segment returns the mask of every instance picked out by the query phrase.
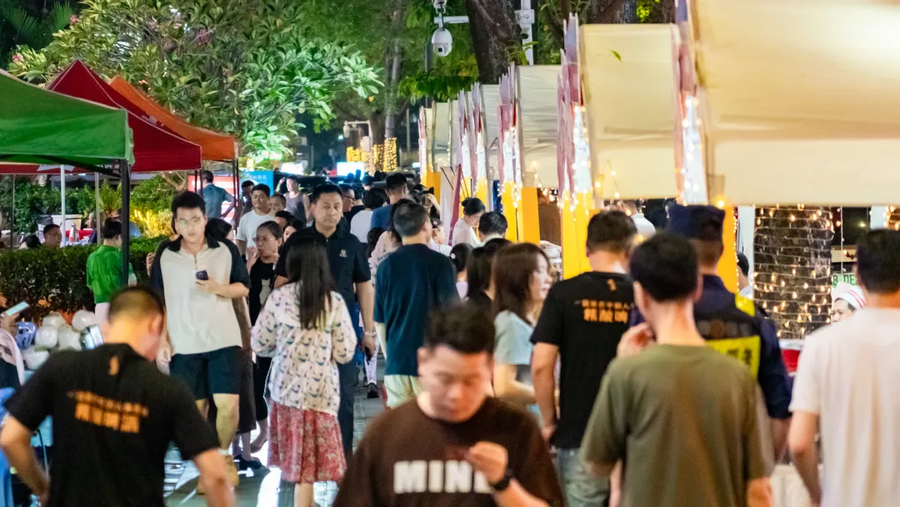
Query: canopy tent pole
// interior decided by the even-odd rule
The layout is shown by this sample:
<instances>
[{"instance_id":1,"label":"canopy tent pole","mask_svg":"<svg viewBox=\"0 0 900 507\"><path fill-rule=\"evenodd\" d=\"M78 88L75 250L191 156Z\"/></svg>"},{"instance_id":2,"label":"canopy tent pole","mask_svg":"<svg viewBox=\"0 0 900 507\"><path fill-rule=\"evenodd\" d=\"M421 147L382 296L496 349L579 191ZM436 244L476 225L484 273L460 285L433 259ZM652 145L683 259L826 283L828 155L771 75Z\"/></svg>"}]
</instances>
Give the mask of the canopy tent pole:
<instances>
[{"instance_id":1,"label":"canopy tent pole","mask_svg":"<svg viewBox=\"0 0 900 507\"><path fill-rule=\"evenodd\" d=\"M121 231L122 268L121 280L122 286L127 286L129 282L130 250L131 235L130 234L130 168L125 160L119 162L119 170L121 178L122 194L122 210L120 215Z\"/></svg>"},{"instance_id":2,"label":"canopy tent pole","mask_svg":"<svg viewBox=\"0 0 900 507\"><path fill-rule=\"evenodd\" d=\"M17 234L15 225L16 221L16 175L12 175L12 216L10 242L13 249L17 248Z\"/></svg>"},{"instance_id":3,"label":"canopy tent pole","mask_svg":"<svg viewBox=\"0 0 900 507\"><path fill-rule=\"evenodd\" d=\"M60 184L61 200L61 214L62 218L60 227L62 235L62 246L66 246L68 242L66 239L66 220L67 216L66 211L66 195L65 197L66 183L65 179L66 166L61 164L60 167L60 174L61 180Z\"/></svg>"},{"instance_id":4,"label":"canopy tent pole","mask_svg":"<svg viewBox=\"0 0 900 507\"><path fill-rule=\"evenodd\" d=\"M100 178L99 173L95 172L94 174L95 190L95 217L94 228L98 243L102 243L100 233L102 229L103 225L100 214L101 207L100 202Z\"/></svg>"}]
</instances>

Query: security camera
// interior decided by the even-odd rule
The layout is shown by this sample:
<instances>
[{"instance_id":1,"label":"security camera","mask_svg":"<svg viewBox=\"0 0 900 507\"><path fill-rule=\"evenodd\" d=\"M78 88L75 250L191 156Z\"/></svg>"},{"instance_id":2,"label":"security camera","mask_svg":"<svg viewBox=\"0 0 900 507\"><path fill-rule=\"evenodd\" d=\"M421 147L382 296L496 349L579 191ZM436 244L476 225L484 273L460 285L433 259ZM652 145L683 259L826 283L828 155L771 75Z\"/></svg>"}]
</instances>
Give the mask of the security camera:
<instances>
[{"instance_id":1,"label":"security camera","mask_svg":"<svg viewBox=\"0 0 900 507\"><path fill-rule=\"evenodd\" d=\"M446 8L447 0L433 0L433 5L435 10L439 11L443 11Z\"/></svg>"},{"instance_id":2,"label":"security camera","mask_svg":"<svg viewBox=\"0 0 900 507\"><path fill-rule=\"evenodd\" d=\"M442 57L449 55L452 49L452 36L449 30L442 26L441 25L434 33L431 41L434 52L437 56Z\"/></svg>"}]
</instances>

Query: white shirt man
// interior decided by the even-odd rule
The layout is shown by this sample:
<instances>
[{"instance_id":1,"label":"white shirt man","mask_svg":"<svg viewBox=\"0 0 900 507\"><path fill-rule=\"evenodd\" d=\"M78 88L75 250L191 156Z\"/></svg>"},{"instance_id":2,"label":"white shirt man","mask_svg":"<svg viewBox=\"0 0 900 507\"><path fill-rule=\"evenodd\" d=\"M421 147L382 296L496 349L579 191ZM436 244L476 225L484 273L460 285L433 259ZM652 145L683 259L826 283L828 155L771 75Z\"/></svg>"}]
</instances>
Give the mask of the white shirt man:
<instances>
[{"instance_id":1,"label":"white shirt man","mask_svg":"<svg viewBox=\"0 0 900 507\"><path fill-rule=\"evenodd\" d=\"M255 247L256 243L255 239L257 230L260 225L266 222L275 220L275 215L269 203L270 191L269 187L264 184L259 184L253 187L252 195L253 207L252 211L242 216L236 234L236 239L238 248L241 254L244 255L247 247Z\"/></svg>"}]
</instances>

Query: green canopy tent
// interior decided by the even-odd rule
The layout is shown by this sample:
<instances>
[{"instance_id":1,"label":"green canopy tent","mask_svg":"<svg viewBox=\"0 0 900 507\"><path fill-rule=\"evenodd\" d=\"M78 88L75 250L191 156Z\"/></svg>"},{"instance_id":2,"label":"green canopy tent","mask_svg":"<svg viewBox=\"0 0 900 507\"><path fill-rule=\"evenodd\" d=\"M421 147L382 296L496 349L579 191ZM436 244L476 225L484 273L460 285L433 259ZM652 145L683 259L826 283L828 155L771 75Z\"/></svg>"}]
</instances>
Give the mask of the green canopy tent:
<instances>
[{"instance_id":1,"label":"green canopy tent","mask_svg":"<svg viewBox=\"0 0 900 507\"><path fill-rule=\"evenodd\" d=\"M0 174L36 174L33 164L47 164L60 165L64 179L65 166L71 166L75 170L86 170L114 174L108 167L116 167L126 189L130 179L129 163L133 163L133 144L126 111L47 91L19 80L0 70ZM127 268L123 270L123 279L127 281L129 250L129 221L123 222L122 246L123 262ZM123 209L129 209L128 192L123 192Z\"/></svg>"}]
</instances>

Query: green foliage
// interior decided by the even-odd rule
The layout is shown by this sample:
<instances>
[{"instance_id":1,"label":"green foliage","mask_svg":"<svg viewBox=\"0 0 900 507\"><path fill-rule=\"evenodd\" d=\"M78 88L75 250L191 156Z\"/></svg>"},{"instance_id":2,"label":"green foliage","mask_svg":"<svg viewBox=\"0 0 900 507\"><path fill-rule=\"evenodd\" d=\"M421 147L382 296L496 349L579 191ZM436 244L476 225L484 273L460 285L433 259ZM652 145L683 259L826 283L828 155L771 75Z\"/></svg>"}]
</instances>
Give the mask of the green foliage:
<instances>
[{"instance_id":1,"label":"green foliage","mask_svg":"<svg viewBox=\"0 0 900 507\"><path fill-rule=\"evenodd\" d=\"M661 0L637 0L637 15L640 23L658 23L663 22L663 8L661 5ZM670 2L674 0L666 0Z\"/></svg>"},{"instance_id":2,"label":"green foliage","mask_svg":"<svg viewBox=\"0 0 900 507\"><path fill-rule=\"evenodd\" d=\"M141 183L132 190L131 197L131 203L133 208L146 211L159 212L169 210L176 191L174 187L160 176L158 175Z\"/></svg>"},{"instance_id":3,"label":"green foliage","mask_svg":"<svg viewBox=\"0 0 900 507\"><path fill-rule=\"evenodd\" d=\"M15 0L0 0L0 52L6 49L2 46L21 44L38 50L50 43L53 34L69 25L74 13L73 8L67 3L55 2L47 12L26 8L26 2ZM6 55L0 54L0 63L6 63Z\"/></svg>"},{"instance_id":4,"label":"green foliage","mask_svg":"<svg viewBox=\"0 0 900 507\"><path fill-rule=\"evenodd\" d=\"M40 249L28 250L10 250L0 251L0 292L12 305L24 300L31 305L30 314L33 319L40 320L50 311L73 312L83 308L94 308L93 295L86 283L86 265L88 256L96 249L96 245L88 246L72 246L55 250ZM132 241L130 255L132 266L139 283L147 283L148 279L145 262L148 253L154 252L162 238L143 238Z\"/></svg>"},{"instance_id":5,"label":"green foliage","mask_svg":"<svg viewBox=\"0 0 900 507\"><path fill-rule=\"evenodd\" d=\"M263 151L282 152L300 126L295 119L297 114L306 111L322 121L334 118L332 99L343 91L366 97L375 93L381 85L374 70L360 54L343 45L311 38L300 28L304 23L302 6L290 0L175 0L168 2L153 0L85 0L80 22L54 35L54 41L41 51L22 49L20 60L9 67L12 73L32 81L48 81L75 59L80 59L105 77L119 75L134 84L142 86L152 97L186 117L192 123L218 131L236 134L242 142L243 156Z\"/></svg>"}]
</instances>

